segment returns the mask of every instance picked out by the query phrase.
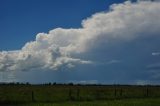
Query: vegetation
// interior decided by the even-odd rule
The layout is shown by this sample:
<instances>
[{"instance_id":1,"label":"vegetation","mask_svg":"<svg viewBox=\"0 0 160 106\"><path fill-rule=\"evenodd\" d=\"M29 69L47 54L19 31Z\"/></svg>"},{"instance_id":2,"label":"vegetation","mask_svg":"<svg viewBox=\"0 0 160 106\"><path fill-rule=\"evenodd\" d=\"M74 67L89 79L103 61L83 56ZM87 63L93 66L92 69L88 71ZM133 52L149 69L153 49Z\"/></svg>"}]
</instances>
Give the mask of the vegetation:
<instances>
[{"instance_id":1,"label":"vegetation","mask_svg":"<svg viewBox=\"0 0 160 106\"><path fill-rule=\"evenodd\" d=\"M51 84L51 83L39 85L30 85L29 83L25 84L16 83L12 83L8 84L1 84L0 87L0 104L30 104L30 106L52 106L54 103L54 106L58 106L62 105L67 106L71 106L71 104L76 104L73 106L79 106L78 104L82 105L91 106L97 106L97 104L101 104L100 106L132 106L132 104L139 104L142 106L147 106L152 105L156 106L156 104L160 104L160 86L149 86L121 85L73 85L72 83L68 84L55 84L57 83ZM122 104L120 105L117 104Z\"/></svg>"},{"instance_id":2,"label":"vegetation","mask_svg":"<svg viewBox=\"0 0 160 106\"><path fill-rule=\"evenodd\" d=\"M99 101L85 101L81 102L79 101L73 102L72 100L72 102L52 103L38 103L24 104L20 106L29 106L27 105L32 106L159 106L160 102L160 99L123 99L121 100L115 100Z\"/></svg>"}]
</instances>

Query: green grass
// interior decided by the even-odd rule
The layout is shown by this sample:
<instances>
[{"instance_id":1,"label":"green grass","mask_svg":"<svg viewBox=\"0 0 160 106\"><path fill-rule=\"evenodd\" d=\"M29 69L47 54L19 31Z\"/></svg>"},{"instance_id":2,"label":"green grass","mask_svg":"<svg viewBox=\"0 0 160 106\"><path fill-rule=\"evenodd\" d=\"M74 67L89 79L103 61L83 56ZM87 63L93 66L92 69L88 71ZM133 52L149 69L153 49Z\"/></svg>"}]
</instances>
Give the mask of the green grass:
<instances>
[{"instance_id":1,"label":"green grass","mask_svg":"<svg viewBox=\"0 0 160 106\"><path fill-rule=\"evenodd\" d=\"M160 86L83 86L73 85L75 86L69 85L18 85L0 85L0 106L6 104L12 104L11 106L14 104L21 104L20 106L25 103L27 104L23 106L138 106L159 106L160 102Z\"/></svg>"},{"instance_id":2,"label":"green grass","mask_svg":"<svg viewBox=\"0 0 160 106\"><path fill-rule=\"evenodd\" d=\"M148 99L128 99L116 100L100 101L96 101L80 102L71 102L55 103L36 103L26 104L22 105L22 104L19 106L159 106L160 104L160 98L155 99L151 99L152 98Z\"/></svg>"}]
</instances>

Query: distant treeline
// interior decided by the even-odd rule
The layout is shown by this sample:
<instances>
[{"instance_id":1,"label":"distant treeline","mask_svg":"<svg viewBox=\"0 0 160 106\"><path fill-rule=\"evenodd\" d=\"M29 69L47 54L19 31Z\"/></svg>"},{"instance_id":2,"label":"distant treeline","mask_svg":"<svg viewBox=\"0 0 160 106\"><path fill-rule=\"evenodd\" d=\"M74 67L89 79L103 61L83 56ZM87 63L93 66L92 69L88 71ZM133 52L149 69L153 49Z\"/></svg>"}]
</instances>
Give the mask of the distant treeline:
<instances>
[{"instance_id":1,"label":"distant treeline","mask_svg":"<svg viewBox=\"0 0 160 106\"><path fill-rule=\"evenodd\" d=\"M68 83L60 83L52 82L44 83L36 84L32 84L28 82L0 82L0 85L43 85L41 86L45 85L43 86L48 85L64 85L75 86L73 85L78 86L146 86L150 87L148 86L160 87L160 85L148 85L150 84L146 85L140 85L126 84L87 84L73 83L72 82Z\"/></svg>"}]
</instances>

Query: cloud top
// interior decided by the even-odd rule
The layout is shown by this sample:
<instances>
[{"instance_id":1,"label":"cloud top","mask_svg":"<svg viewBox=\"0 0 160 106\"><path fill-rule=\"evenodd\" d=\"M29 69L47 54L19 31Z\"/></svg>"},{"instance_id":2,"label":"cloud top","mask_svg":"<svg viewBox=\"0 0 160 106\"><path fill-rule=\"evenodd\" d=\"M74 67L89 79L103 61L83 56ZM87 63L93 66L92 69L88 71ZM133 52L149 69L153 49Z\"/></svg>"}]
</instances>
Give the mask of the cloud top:
<instances>
[{"instance_id":1,"label":"cloud top","mask_svg":"<svg viewBox=\"0 0 160 106\"><path fill-rule=\"evenodd\" d=\"M114 4L110 6L110 10L94 14L90 17L82 21L82 27L77 29L71 29L73 28L68 29L58 28L52 30L47 33L40 33L36 35L36 39L34 41L28 42L23 46L21 50L9 51L0 51L0 71L12 71L16 70L20 71L39 70L59 70L61 67L72 68L79 64L91 64L93 63L92 59L88 60L87 58L83 58L83 55L89 53L90 51L97 52L96 49L99 48L105 49L110 47L110 43L116 45L122 42L129 42L138 38L143 37L147 37L156 36L158 35L154 33L160 33L160 21L158 21L160 18L159 10L160 11L160 2L140 2L132 3L129 1L119 4ZM152 53L152 55L159 55L159 53ZM116 63L119 61L113 61L111 63Z\"/></svg>"}]
</instances>

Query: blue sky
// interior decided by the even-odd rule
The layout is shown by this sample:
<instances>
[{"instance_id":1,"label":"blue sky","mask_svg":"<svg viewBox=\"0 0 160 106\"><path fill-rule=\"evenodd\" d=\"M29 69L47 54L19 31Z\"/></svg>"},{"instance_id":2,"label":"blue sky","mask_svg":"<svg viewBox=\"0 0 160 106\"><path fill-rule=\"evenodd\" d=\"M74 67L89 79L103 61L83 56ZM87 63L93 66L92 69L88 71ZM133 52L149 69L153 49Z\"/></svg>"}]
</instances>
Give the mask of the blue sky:
<instances>
[{"instance_id":1,"label":"blue sky","mask_svg":"<svg viewBox=\"0 0 160 106\"><path fill-rule=\"evenodd\" d=\"M27 42L35 39L35 35L40 32L47 32L52 29L59 27L68 28L76 28L81 27L81 20L82 20L91 15L97 12L104 11L112 4L115 3L119 3L125 1L123 0L72 0L66 0L68 1L62 0L13 0L1 0L0 3L0 24L0 50L11 50L20 49ZM9 43L8 41L9 38Z\"/></svg>"},{"instance_id":2,"label":"blue sky","mask_svg":"<svg viewBox=\"0 0 160 106\"><path fill-rule=\"evenodd\" d=\"M155 2L139 0L140 2L120 0L33 0L0 0L0 77L0 81L5 82L15 81L35 83L52 82L61 82L90 83L121 84L159 84L160 80L160 39L159 32L160 22L158 21L160 17L159 13L160 9L160 3L156 1Z\"/></svg>"}]
</instances>

